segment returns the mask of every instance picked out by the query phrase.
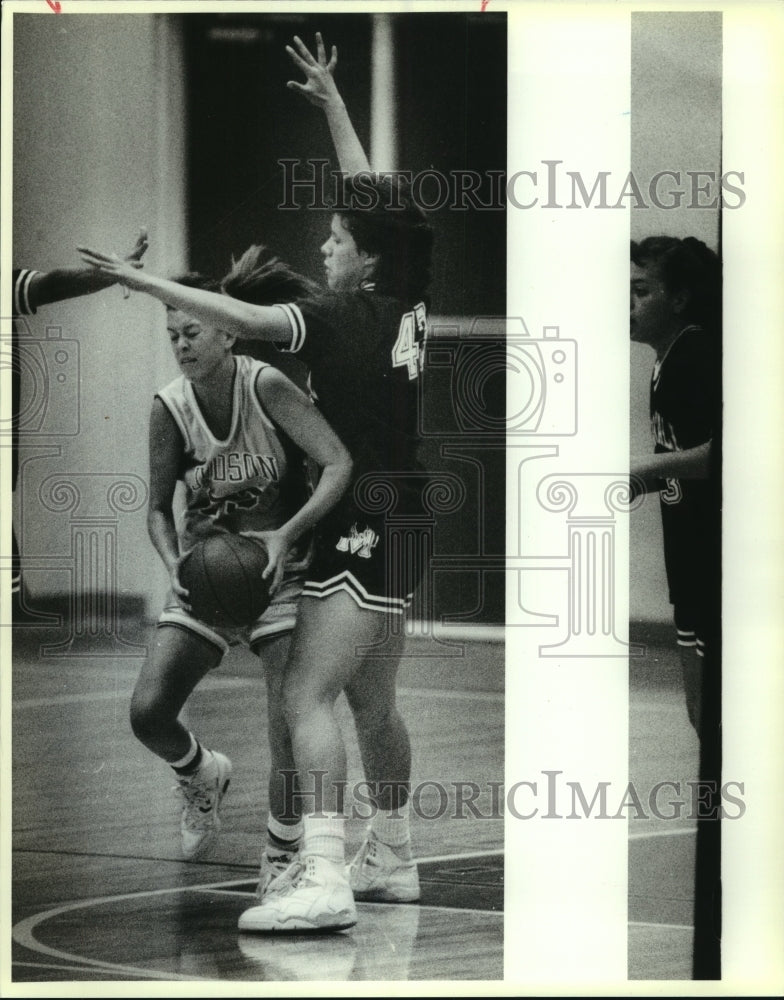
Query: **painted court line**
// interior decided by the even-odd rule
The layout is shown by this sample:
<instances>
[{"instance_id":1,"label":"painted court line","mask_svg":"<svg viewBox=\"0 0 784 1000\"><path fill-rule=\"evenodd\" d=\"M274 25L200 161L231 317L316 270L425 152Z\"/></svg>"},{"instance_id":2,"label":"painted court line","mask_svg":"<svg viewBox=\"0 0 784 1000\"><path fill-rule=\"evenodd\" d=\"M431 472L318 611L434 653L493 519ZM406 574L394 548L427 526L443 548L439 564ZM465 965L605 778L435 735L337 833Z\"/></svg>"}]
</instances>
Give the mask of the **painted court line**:
<instances>
[{"instance_id":1,"label":"painted court line","mask_svg":"<svg viewBox=\"0 0 784 1000\"><path fill-rule=\"evenodd\" d=\"M695 928L691 925L687 925L655 922L630 921L628 927L636 927L652 929L678 930L692 932Z\"/></svg>"},{"instance_id":2,"label":"painted court line","mask_svg":"<svg viewBox=\"0 0 784 1000\"><path fill-rule=\"evenodd\" d=\"M94 702L122 700L129 702L133 688L100 692L87 692L76 694L67 694L15 700L12 706L13 710L21 710L83 704ZM440 700L470 700L490 702L504 702L504 692L441 690L443 689L400 687L397 693L404 697L436 697ZM215 678L209 680L209 688L213 690L239 690L250 687L257 688L262 683L260 678ZM208 689L206 685L202 690Z\"/></svg>"},{"instance_id":3,"label":"painted court line","mask_svg":"<svg viewBox=\"0 0 784 1000\"><path fill-rule=\"evenodd\" d=\"M688 836L695 835L697 831L696 828L668 828L645 831L641 831L630 833L628 839L631 841L677 836Z\"/></svg>"},{"instance_id":4,"label":"painted court line","mask_svg":"<svg viewBox=\"0 0 784 1000\"><path fill-rule=\"evenodd\" d=\"M19 921L12 929L12 937L15 942L29 951L89 968L142 978L166 981L208 981L199 977L160 972L147 968L139 968L85 957L45 945L37 940L34 932L38 925L57 916L98 905L185 892L210 892L222 890L225 896L227 888L248 883L251 879L245 878L194 886L174 887L93 898L59 906L41 912ZM431 863L449 860L460 860L490 856L500 856L503 852L496 850L416 859L421 863ZM416 904L420 909L477 914L484 916L504 917L501 911L467 909Z\"/></svg>"},{"instance_id":5,"label":"painted court line","mask_svg":"<svg viewBox=\"0 0 784 1000\"><path fill-rule=\"evenodd\" d=\"M504 917L503 911L497 910L416 903L410 904L395 903L395 910L406 909L426 910L461 914L465 913L484 916L489 915L497 917ZM251 898L253 894L247 891L224 889L192 885L176 891L181 891L193 894L199 893L224 897L231 896L239 898ZM355 904L361 910L367 907L379 907L383 910L389 910L390 903L367 901L362 901Z\"/></svg>"}]
</instances>

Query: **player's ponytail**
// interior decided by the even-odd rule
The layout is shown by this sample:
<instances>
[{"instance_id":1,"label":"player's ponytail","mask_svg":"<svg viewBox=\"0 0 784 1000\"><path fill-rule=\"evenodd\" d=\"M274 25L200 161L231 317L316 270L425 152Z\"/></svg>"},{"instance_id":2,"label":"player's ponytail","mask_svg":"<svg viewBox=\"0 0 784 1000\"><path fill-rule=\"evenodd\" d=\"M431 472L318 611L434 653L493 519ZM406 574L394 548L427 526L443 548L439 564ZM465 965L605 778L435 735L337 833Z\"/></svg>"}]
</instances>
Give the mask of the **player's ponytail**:
<instances>
[{"instance_id":1,"label":"player's ponytail","mask_svg":"<svg viewBox=\"0 0 784 1000\"><path fill-rule=\"evenodd\" d=\"M313 294L319 290L319 286L292 269L265 246L253 245L245 251L239 260L233 260L231 269L220 284L223 291L234 298L257 305L273 305L287 302Z\"/></svg>"}]
</instances>

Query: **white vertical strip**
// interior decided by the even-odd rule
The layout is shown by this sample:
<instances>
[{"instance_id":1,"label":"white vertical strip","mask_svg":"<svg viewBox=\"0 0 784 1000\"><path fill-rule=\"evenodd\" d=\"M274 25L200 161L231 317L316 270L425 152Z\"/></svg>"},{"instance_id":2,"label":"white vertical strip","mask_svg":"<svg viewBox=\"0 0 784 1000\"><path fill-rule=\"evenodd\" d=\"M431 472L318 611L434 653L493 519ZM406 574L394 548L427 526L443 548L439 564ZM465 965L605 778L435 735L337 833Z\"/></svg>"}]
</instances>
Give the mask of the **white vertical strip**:
<instances>
[{"instance_id":1,"label":"white vertical strip","mask_svg":"<svg viewBox=\"0 0 784 1000\"><path fill-rule=\"evenodd\" d=\"M781 608L784 604L784 531L781 510L784 487L781 440L784 412L781 378L784 367L784 339L781 328L784 311L784 245L782 241L784 144L782 137L784 78L781 55L784 50L784 11L780 4L746 4L729 7L724 14L724 171L742 172L729 180L743 191L742 199L728 192L723 217L724 298L724 492L723 643L724 781L742 782L745 813L728 803L722 831L723 921L723 977L728 988L752 995L780 994L784 980L784 872L781 791L784 786L784 672L782 668Z\"/></svg>"},{"instance_id":2,"label":"white vertical strip","mask_svg":"<svg viewBox=\"0 0 784 1000\"><path fill-rule=\"evenodd\" d=\"M541 424L567 430L577 393L577 433L520 438L509 429L507 478L508 552L540 558L542 568L524 571L520 607L516 574L508 574L506 789L519 816L506 810L506 979L558 990L590 989L590 984L625 982L627 965L627 819L586 818L566 782L578 783L589 803L601 782L608 782L607 811L613 816L622 803L628 778L628 672L626 659L610 641L581 656L544 655L540 647L565 641L570 630L569 519L582 510L588 520L572 524L575 549L598 526L589 519L605 515L603 483L628 475L629 340L628 335L628 210L567 205L574 201L570 171L579 173L590 192L599 171L609 171L608 201L615 203L629 169L629 12L612 5L514 5L509 12L508 315L522 317L540 352L544 416ZM618 639L626 639L628 604L628 515L616 514L614 614ZM562 478L575 492L579 509L547 510L537 487L547 475ZM603 593L588 593L596 574L580 573L575 602L587 640L604 639L587 633L586 611ZM532 367L529 379L508 377L508 413L526 411L525 394L536 377ZM558 454L532 458L520 467L520 442L558 447ZM558 614L557 626L536 625L529 614ZM558 382L555 358L560 346L569 359ZM543 338L543 327L559 327L559 339Z\"/></svg>"},{"instance_id":3,"label":"white vertical strip","mask_svg":"<svg viewBox=\"0 0 784 1000\"><path fill-rule=\"evenodd\" d=\"M397 139L395 113L396 99L396 87L394 57L394 28L392 16L388 14L377 14L373 16L372 41L371 116L370 153L369 159L373 170L380 172L397 170Z\"/></svg>"},{"instance_id":4,"label":"white vertical strip","mask_svg":"<svg viewBox=\"0 0 784 1000\"><path fill-rule=\"evenodd\" d=\"M0 732L2 739L0 758L0 880L0 968L10 970L12 966L11 859L12 830L10 744L12 725L12 628L0 627L0 662L4 666L0 673ZM0 245L0 336L4 355L9 352L12 338L12 267L10 229L12 198L12 143L9 138L13 135L13 16L3 9L1 45L2 86L0 90L0 130L4 140L0 146L2 161L0 173L0 216L4 221L4 237ZM0 622L10 622L12 615L12 602L10 554L12 550L12 474L9 448L4 448L0 454L0 552L3 557L0 561ZM0 367L0 418L4 430L10 427L12 378L11 367L5 360Z\"/></svg>"}]
</instances>

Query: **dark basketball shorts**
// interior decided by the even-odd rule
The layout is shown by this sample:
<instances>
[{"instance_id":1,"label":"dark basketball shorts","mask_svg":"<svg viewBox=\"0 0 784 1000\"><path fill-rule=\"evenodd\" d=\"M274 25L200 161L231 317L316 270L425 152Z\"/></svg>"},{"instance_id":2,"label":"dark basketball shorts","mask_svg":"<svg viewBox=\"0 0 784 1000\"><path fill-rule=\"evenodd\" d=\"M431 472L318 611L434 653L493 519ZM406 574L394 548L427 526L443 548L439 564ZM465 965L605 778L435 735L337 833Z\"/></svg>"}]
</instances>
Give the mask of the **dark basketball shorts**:
<instances>
[{"instance_id":1,"label":"dark basketball shorts","mask_svg":"<svg viewBox=\"0 0 784 1000\"><path fill-rule=\"evenodd\" d=\"M224 655L231 646L244 644L250 647L292 632L295 626L299 598L303 590L303 577L301 572L286 573L280 587L273 596L270 604L257 621L250 626L229 629L217 628L200 621L180 606L171 591L157 623L159 627L163 625L174 625L200 636L220 649Z\"/></svg>"},{"instance_id":2,"label":"dark basketball shorts","mask_svg":"<svg viewBox=\"0 0 784 1000\"><path fill-rule=\"evenodd\" d=\"M402 521L388 522L384 516L375 516L364 513L351 502L344 502L331 512L318 528L312 562L306 573L303 595L323 599L341 591L349 594L360 608L392 614L403 614L411 604L414 592L423 574L424 562L415 539Z\"/></svg>"}]
</instances>

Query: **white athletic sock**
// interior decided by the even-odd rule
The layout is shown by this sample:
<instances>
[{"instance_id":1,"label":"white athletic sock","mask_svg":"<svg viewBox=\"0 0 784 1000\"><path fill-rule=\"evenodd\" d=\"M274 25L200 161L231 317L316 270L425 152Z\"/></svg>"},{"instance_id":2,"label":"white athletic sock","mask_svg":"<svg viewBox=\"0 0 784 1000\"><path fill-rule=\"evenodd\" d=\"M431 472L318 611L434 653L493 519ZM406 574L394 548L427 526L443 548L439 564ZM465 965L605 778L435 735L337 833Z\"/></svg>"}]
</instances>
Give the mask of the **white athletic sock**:
<instances>
[{"instance_id":1,"label":"white athletic sock","mask_svg":"<svg viewBox=\"0 0 784 1000\"><path fill-rule=\"evenodd\" d=\"M378 810L374 815L371 821L371 830L378 840L393 849L398 856L406 860L411 858L411 844L409 816L409 805L407 801L404 805L395 810Z\"/></svg>"},{"instance_id":2,"label":"white athletic sock","mask_svg":"<svg viewBox=\"0 0 784 1000\"><path fill-rule=\"evenodd\" d=\"M303 832L303 824L301 819L294 824L283 824L269 812L267 822L268 845L277 850L295 852L298 848Z\"/></svg>"},{"instance_id":3,"label":"white athletic sock","mask_svg":"<svg viewBox=\"0 0 784 1000\"><path fill-rule=\"evenodd\" d=\"M345 864L345 821L342 814L332 813L331 814L307 815L303 817L304 834L301 855L316 855L326 858L335 864L341 866Z\"/></svg>"},{"instance_id":4,"label":"white athletic sock","mask_svg":"<svg viewBox=\"0 0 784 1000\"><path fill-rule=\"evenodd\" d=\"M185 768L193 762L201 749L204 754L208 752L201 747L192 732L189 732L190 740L190 748L182 758L172 762L168 762L173 769L181 769Z\"/></svg>"}]
</instances>

